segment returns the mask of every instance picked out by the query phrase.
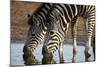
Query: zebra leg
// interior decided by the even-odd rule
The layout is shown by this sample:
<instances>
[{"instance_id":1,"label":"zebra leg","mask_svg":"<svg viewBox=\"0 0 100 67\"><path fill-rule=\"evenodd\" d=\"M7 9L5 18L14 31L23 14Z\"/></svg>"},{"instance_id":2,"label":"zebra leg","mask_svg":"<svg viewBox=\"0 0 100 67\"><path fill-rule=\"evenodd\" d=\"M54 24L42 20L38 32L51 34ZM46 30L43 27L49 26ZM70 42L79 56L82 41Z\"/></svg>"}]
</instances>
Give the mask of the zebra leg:
<instances>
[{"instance_id":1,"label":"zebra leg","mask_svg":"<svg viewBox=\"0 0 100 67\"><path fill-rule=\"evenodd\" d=\"M92 36L88 36L88 38L85 48L85 61L89 61L89 57L91 56L91 48L92 50L91 44L91 40Z\"/></svg>"},{"instance_id":2,"label":"zebra leg","mask_svg":"<svg viewBox=\"0 0 100 67\"><path fill-rule=\"evenodd\" d=\"M62 42L59 46L58 53L59 53L59 57L60 63L64 63L63 54L63 45Z\"/></svg>"},{"instance_id":3,"label":"zebra leg","mask_svg":"<svg viewBox=\"0 0 100 67\"><path fill-rule=\"evenodd\" d=\"M93 48L94 60L95 62L95 54L96 56L95 50L95 46L94 44Z\"/></svg>"},{"instance_id":4,"label":"zebra leg","mask_svg":"<svg viewBox=\"0 0 100 67\"><path fill-rule=\"evenodd\" d=\"M92 43L93 50L94 60L95 62L95 35L94 35L91 43Z\"/></svg>"},{"instance_id":5,"label":"zebra leg","mask_svg":"<svg viewBox=\"0 0 100 67\"><path fill-rule=\"evenodd\" d=\"M85 21L87 22L85 22L86 26L85 24L86 28L87 35L87 39L86 42L87 40L85 47L85 61L89 61L89 59L92 53L91 54L92 50L92 44L91 46L92 42L91 44L92 38L92 34L94 27L94 22L89 22L87 18Z\"/></svg>"},{"instance_id":6,"label":"zebra leg","mask_svg":"<svg viewBox=\"0 0 100 67\"><path fill-rule=\"evenodd\" d=\"M71 30L73 41L73 55L72 62L76 62L77 49L77 24L76 23L77 17L76 17L72 20L71 25Z\"/></svg>"},{"instance_id":7,"label":"zebra leg","mask_svg":"<svg viewBox=\"0 0 100 67\"><path fill-rule=\"evenodd\" d=\"M93 48L94 60L95 62L95 35L93 38Z\"/></svg>"},{"instance_id":8,"label":"zebra leg","mask_svg":"<svg viewBox=\"0 0 100 67\"><path fill-rule=\"evenodd\" d=\"M92 49L93 50L94 58L95 61L95 44L96 43L92 43L92 35L88 35L88 38L87 43L85 47L85 61L90 61L90 57L92 53ZM91 45L93 44L93 46ZM94 39L93 38L93 40L94 40Z\"/></svg>"},{"instance_id":9,"label":"zebra leg","mask_svg":"<svg viewBox=\"0 0 100 67\"><path fill-rule=\"evenodd\" d=\"M96 55L95 51L95 47L93 47L93 51L94 57L94 61L96 60L95 57L96 59L95 55Z\"/></svg>"}]
</instances>

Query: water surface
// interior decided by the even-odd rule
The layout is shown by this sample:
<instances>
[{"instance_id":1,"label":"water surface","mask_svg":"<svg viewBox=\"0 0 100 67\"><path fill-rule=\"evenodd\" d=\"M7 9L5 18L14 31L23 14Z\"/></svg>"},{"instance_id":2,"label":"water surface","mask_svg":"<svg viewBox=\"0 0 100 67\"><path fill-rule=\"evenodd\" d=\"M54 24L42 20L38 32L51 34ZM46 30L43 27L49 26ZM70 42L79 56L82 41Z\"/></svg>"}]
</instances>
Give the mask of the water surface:
<instances>
[{"instance_id":1,"label":"water surface","mask_svg":"<svg viewBox=\"0 0 100 67\"><path fill-rule=\"evenodd\" d=\"M23 51L22 53L23 49L24 43L11 43L11 65L15 65L13 66L18 65L25 65L23 59L23 55L22 57L23 53ZM72 62L72 57L73 53L72 55L73 51L72 49L73 49L72 45L68 44L65 44L63 48L64 60L65 64L66 63ZM77 58L76 62L85 62L84 53L84 51L85 47L83 46L79 46L78 44L78 50L77 48L78 51ZM42 46L44 45L39 45L37 49L35 50L34 55L39 62L41 63L41 60L43 56L42 55ZM57 50L54 54L54 61L56 61L56 63L59 63L59 57L58 52ZM90 59L93 60L93 52L92 55Z\"/></svg>"}]
</instances>

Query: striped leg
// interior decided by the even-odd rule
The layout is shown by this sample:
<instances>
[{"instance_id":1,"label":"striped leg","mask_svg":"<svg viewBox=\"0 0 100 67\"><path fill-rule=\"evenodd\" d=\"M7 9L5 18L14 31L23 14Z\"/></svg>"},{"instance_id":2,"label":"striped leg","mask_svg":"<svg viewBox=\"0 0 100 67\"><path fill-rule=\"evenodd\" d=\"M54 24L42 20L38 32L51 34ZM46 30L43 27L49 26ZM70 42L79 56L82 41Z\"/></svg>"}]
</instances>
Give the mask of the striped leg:
<instances>
[{"instance_id":1,"label":"striped leg","mask_svg":"<svg viewBox=\"0 0 100 67\"><path fill-rule=\"evenodd\" d=\"M64 63L63 56L63 44L61 44L63 43L59 44L59 49L58 50L60 63Z\"/></svg>"},{"instance_id":2,"label":"striped leg","mask_svg":"<svg viewBox=\"0 0 100 67\"><path fill-rule=\"evenodd\" d=\"M59 53L59 60L60 60L60 63L64 63L64 58L63 58L63 41L59 45L58 53ZM61 18L58 19L61 20L63 19L63 23L66 22L67 24L66 23L65 32L63 32L64 33L64 35L68 32L68 28L69 28L69 23L67 23L67 21L66 21L65 16L61 15ZM59 21L62 22L62 21ZM61 18L63 18L61 19Z\"/></svg>"},{"instance_id":3,"label":"striped leg","mask_svg":"<svg viewBox=\"0 0 100 67\"><path fill-rule=\"evenodd\" d=\"M93 51L94 60L95 62L95 34L92 38L92 43L91 41L92 45Z\"/></svg>"},{"instance_id":4,"label":"striped leg","mask_svg":"<svg viewBox=\"0 0 100 67\"><path fill-rule=\"evenodd\" d=\"M77 22L76 24L77 17L76 17L72 20L71 25L71 30L73 42L73 57L72 62L76 62L77 49Z\"/></svg>"},{"instance_id":5,"label":"striped leg","mask_svg":"<svg viewBox=\"0 0 100 67\"><path fill-rule=\"evenodd\" d=\"M91 44L92 37L92 33L94 28L94 22L92 22L88 21L92 19L87 20L89 19L86 19L85 25L86 23L85 27L86 25L87 38L86 44L85 47L85 61L89 61L89 59L91 55L92 45L91 46L92 42Z\"/></svg>"},{"instance_id":6,"label":"striped leg","mask_svg":"<svg viewBox=\"0 0 100 67\"><path fill-rule=\"evenodd\" d=\"M94 60L95 62L95 35L93 38L93 48Z\"/></svg>"}]
</instances>

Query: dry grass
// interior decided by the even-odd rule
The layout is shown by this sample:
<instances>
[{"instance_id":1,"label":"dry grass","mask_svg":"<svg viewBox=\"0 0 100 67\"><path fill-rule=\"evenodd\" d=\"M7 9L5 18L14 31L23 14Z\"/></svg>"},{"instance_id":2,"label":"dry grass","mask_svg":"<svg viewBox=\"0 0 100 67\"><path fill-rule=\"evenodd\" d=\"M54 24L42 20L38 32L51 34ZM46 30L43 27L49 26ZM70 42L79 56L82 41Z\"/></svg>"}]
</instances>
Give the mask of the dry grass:
<instances>
[{"instance_id":1,"label":"dry grass","mask_svg":"<svg viewBox=\"0 0 100 67\"><path fill-rule=\"evenodd\" d=\"M25 2L19 1L11 1L11 40L18 41L16 40L25 41L27 35L28 27L27 21L28 19L27 15L30 14L34 13L36 9L40 6L40 3ZM78 20L78 35L79 39L78 37L79 41L80 39L84 40L85 39L84 35L85 37L85 32L84 27L83 18L79 17ZM67 36L67 38L71 38L70 27L69 30L68 34L66 34Z\"/></svg>"}]
</instances>

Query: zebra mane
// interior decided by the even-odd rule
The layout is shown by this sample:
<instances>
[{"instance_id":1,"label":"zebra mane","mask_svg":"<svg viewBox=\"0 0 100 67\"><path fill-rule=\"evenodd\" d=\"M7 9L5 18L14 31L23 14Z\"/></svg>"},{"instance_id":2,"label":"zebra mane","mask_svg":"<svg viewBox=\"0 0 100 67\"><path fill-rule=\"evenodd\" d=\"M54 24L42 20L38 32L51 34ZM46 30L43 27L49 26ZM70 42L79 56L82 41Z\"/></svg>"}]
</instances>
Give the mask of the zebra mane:
<instances>
[{"instance_id":1,"label":"zebra mane","mask_svg":"<svg viewBox=\"0 0 100 67\"><path fill-rule=\"evenodd\" d=\"M28 23L29 25L33 25L33 20L41 10L42 7L44 7L44 5L42 5L46 3L43 3L36 9L36 11L31 14L29 14L27 15L28 19Z\"/></svg>"}]
</instances>

